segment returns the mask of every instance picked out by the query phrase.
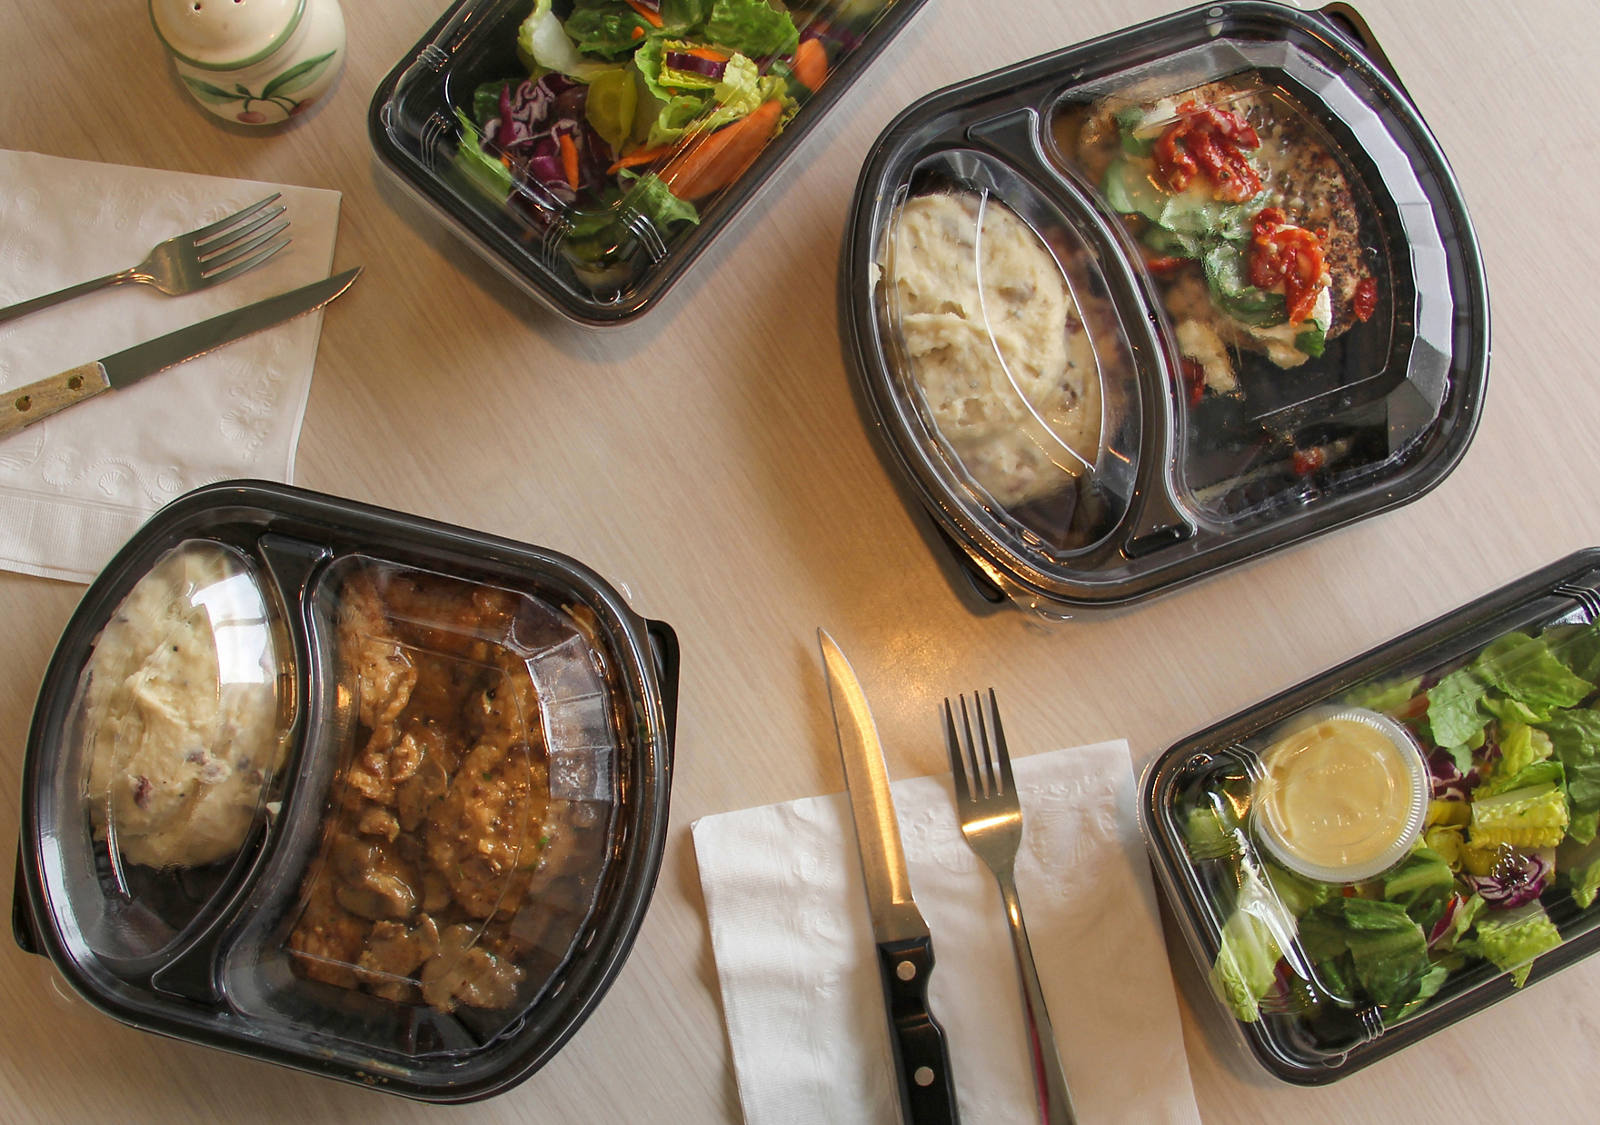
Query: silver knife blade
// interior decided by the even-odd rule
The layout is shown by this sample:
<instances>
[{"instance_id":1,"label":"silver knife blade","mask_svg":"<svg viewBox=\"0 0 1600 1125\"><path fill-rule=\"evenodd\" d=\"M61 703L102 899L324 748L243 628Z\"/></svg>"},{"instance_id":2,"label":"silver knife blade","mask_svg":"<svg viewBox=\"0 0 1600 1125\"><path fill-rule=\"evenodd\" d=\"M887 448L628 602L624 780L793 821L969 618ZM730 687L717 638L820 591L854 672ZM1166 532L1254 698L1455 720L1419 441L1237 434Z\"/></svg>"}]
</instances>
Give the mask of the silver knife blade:
<instances>
[{"instance_id":1,"label":"silver knife blade","mask_svg":"<svg viewBox=\"0 0 1600 1125\"><path fill-rule=\"evenodd\" d=\"M320 308L343 293L363 271L358 267L324 280L239 308L23 386L0 391L0 439L75 404L112 389L123 388L151 374L206 353L238 339Z\"/></svg>"},{"instance_id":2,"label":"silver knife blade","mask_svg":"<svg viewBox=\"0 0 1600 1125\"><path fill-rule=\"evenodd\" d=\"M929 936L929 930L913 898L881 744L863 691L848 660L826 630L818 631L857 843L863 870L875 940L881 943Z\"/></svg>"}]
</instances>

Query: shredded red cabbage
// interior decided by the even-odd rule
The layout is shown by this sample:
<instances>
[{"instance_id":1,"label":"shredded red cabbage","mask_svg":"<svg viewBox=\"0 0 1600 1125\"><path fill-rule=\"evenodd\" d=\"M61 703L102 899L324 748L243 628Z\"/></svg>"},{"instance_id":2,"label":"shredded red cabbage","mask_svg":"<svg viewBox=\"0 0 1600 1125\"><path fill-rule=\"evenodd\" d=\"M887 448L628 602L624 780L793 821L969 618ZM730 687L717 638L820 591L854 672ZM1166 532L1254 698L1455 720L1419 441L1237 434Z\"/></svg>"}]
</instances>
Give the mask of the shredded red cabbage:
<instances>
[{"instance_id":1,"label":"shredded red cabbage","mask_svg":"<svg viewBox=\"0 0 1600 1125\"><path fill-rule=\"evenodd\" d=\"M486 123L485 134L511 158L513 173L520 182L535 181L564 204L574 202L578 193L602 187L610 181L606 171L612 159L609 147L588 124L584 115L588 86L555 72L502 89L498 118ZM573 192L561 154L560 138L565 136L572 142L579 156L579 192Z\"/></svg>"},{"instance_id":2,"label":"shredded red cabbage","mask_svg":"<svg viewBox=\"0 0 1600 1125\"><path fill-rule=\"evenodd\" d=\"M1510 854L1497 864L1492 874L1487 876L1463 875L1464 881L1482 896L1488 906L1499 909L1507 909L1524 905L1538 898L1549 881L1553 867L1550 861L1539 855Z\"/></svg>"}]
</instances>

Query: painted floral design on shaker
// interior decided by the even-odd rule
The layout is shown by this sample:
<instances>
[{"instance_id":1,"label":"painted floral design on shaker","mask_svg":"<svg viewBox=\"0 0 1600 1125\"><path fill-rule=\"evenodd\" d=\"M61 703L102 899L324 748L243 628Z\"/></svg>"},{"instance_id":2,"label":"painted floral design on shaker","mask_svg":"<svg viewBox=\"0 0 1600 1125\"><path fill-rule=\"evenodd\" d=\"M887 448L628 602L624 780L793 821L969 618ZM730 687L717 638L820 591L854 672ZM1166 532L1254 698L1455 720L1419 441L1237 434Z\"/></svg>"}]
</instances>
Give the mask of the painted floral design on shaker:
<instances>
[{"instance_id":1,"label":"painted floral design on shaker","mask_svg":"<svg viewBox=\"0 0 1600 1125\"><path fill-rule=\"evenodd\" d=\"M235 83L232 90L186 75L179 76L199 99L218 105L239 102L236 119L245 124L263 124L270 120L270 116L255 105L271 105L288 117L297 115L314 103L314 98L299 100L287 96L315 82L339 51L334 50L304 60L285 70L267 82L258 94L241 83Z\"/></svg>"}]
</instances>

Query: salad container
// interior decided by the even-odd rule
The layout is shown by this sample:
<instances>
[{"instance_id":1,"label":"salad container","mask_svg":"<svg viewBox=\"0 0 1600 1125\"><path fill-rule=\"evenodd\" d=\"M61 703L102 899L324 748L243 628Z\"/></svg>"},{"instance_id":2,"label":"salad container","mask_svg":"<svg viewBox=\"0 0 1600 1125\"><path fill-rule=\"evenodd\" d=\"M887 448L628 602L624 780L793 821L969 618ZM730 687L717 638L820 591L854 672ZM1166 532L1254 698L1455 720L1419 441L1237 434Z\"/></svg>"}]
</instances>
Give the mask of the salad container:
<instances>
[{"instance_id":1,"label":"salad container","mask_svg":"<svg viewBox=\"0 0 1600 1125\"><path fill-rule=\"evenodd\" d=\"M1489 358L1487 292L1475 237L1446 159L1359 17L1342 3L1314 11L1246 0L1194 8L948 88L910 107L878 137L859 178L840 280L844 344L886 459L991 604L1015 603L1054 618L1137 601L1252 557L1412 500L1439 482L1463 456L1481 411Z\"/></svg>"},{"instance_id":2,"label":"salad container","mask_svg":"<svg viewBox=\"0 0 1600 1125\"><path fill-rule=\"evenodd\" d=\"M1304 1086L1332 1082L1515 992L1600 948L1600 548L1579 552L1169 747L1150 765L1141 783L1139 816L1156 871L1186 939L1249 1052L1276 1077Z\"/></svg>"},{"instance_id":3,"label":"salad container","mask_svg":"<svg viewBox=\"0 0 1600 1125\"><path fill-rule=\"evenodd\" d=\"M922 5L922 0L549 0L459 0L381 82L371 102L368 133L381 164L491 264L545 305L582 324L605 325L628 321L652 307Z\"/></svg>"},{"instance_id":4,"label":"salad container","mask_svg":"<svg viewBox=\"0 0 1600 1125\"><path fill-rule=\"evenodd\" d=\"M655 884L667 822L677 670L676 640L669 626L637 617L614 589L579 563L549 551L285 486L232 481L191 492L154 515L90 586L50 661L27 745L14 933L23 949L47 955L74 990L104 1012L137 1027L428 1101L463 1102L500 1092L531 1074L560 1048L606 992L630 949Z\"/></svg>"}]
</instances>

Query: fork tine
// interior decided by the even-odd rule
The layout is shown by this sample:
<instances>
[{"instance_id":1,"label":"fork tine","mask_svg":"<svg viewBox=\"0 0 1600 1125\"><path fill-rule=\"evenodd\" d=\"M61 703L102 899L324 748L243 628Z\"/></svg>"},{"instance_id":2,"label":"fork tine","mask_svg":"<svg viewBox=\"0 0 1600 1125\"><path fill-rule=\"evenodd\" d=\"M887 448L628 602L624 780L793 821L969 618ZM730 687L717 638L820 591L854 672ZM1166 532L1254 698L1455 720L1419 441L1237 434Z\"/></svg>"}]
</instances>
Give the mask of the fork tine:
<instances>
[{"instance_id":1,"label":"fork tine","mask_svg":"<svg viewBox=\"0 0 1600 1125\"><path fill-rule=\"evenodd\" d=\"M983 752L986 786L986 796L992 797L1002 792L997 779L981 694L974 691L973 708L977 716L979 737Z\"/></svg>"},{"instance_id":2,"label":"fork tine","mask_svg":"<svg viewBox=\"0 0 1600 1125\"><path fill-rule=\"evenodd\" d=\"M970 773L972 788L980 801L988 795L985 789L984 777L979 767L967 703L964 694L960 699L967 766Z\"/></svg>"},{"instance_id":3,"label":"fork tine","mask_svg":"<svg viewBox=\"0 0 1600 1125\"><path fill-rule=\"evenodd\" d=\"M958 801L963 804L968 803L971 799L960 742L955 725L950 701L947 697L944 702L947 748L951 764L951 769Z\"/></svg>"},{"instance_id":4,"label":"fork tine","mask_svg":"<svg viewBox=\"0 0 1600 1125\"><path fill-rule=\"evenodd\" d=\"M209 238L192 243L192 248L198 257L203 258L223 252L241 240L249 237L285 213L286 207L281 206L256 214L243 223L231 227Z\"/></svg>"},{"instance_id":5,"label":"fork tine","mask_svg":"<svg viewBox=\"0 0 1600 1125\"><path fill-rule=\"evenodd\" d=\"M994 732L995 746L999 761L1000 773L1005 791L1014 792L1015 788L1009 754L994 689L991 687L988 694Z\"/></svg>"},{"instance_id":6,"label":"fork tine","mask_svg":"<svg viewBox=\"0 0 1600 1125\"><path fill-rule=\"evenodd\" d=\"M225 267L254 251L280 234L289 226L288 220L273 226L250 239L232 244L208 256L202 256L200 262L202 274L208 274Z\"/></svg>"},{"instance_id":7,"label":"fork tine","mask_svg":"<svg viewBox=\"0 0 1600 1125\"><path fill-rule=\"evenodd\" d=\"M232 225L239 220L252 214L269 205L281 197L281 192L276 192L269 196L213 223L188 233L185 237L196 242Z\"/></svg>"},{"instance_id":8,"label":"fork tine","mask_svg":"<svg viewBox=\"0 0 1600 1125\"><path fill-rule=\"evenodd\" d=\"M286 237L281 242L263 249L253 256L230 266L218 272L205 276L204 284L208 286L228 280L249 270L262 263L289 245L292 239Z\"/></svg>"}]
</instances>

